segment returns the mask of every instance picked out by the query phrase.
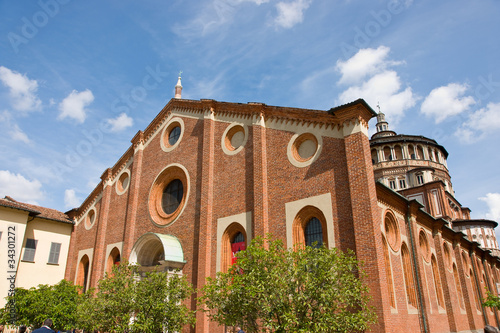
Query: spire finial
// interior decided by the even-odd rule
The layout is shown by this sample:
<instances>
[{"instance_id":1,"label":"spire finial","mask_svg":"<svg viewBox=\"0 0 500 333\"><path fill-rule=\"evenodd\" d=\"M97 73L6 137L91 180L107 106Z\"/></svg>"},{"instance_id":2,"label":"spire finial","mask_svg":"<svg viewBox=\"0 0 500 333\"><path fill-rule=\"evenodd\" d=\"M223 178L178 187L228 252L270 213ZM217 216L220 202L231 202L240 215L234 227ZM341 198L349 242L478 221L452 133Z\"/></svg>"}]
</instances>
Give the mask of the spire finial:
<instances>
[{"instance_id":1,"label":"spire finial","mask_svg":"<svg viewBox=\"0 0 500 333\"><path fill-rule=\"evenodd\" d=\"M381 111L379 102L377 102L377 106L376 107L378 108L379 114Z\"/></svg>"},{"instance_id":2,"label":"spire finial","mask_svg":"<svg viewBox=\"0 0 500 333\"><path fill-rule=\"evenodd\" d=\"M179 71L178 79L177 83L175 87L175 94L174 98L179 99L181 99L181 95L182 89L183 88L181 82L181 77L182 71Z\"/></svg>"}]
</instances>

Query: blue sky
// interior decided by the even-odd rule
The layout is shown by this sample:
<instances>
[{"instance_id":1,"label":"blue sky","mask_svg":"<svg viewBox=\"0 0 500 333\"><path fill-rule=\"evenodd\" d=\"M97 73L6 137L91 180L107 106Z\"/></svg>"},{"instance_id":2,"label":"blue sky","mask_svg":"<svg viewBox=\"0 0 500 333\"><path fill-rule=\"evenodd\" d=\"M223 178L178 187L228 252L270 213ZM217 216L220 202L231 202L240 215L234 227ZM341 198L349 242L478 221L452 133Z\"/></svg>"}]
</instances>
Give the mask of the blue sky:
<instances>
[{"instance_id":1,"label":"blue sky","mask_svg":"<svg viewBox=\"0 0 500 333\"><path fill-rule=\"evenodd\" d=\"M204 98L232 102L261 102L272 105L320 109L324 110L362 97L374 108L379 103L393 130L399 133L423 135L435 139L449 151L448 163L457 200L472 210L472 218L500 219L500 76L499 1L430 1L392 0L388 1L328 0L240 0L94 1L62 0L0 1L0 195L65 211L80 204L93 189L105 169L112 166L130 145L130 140L138 130L143 130L173 95L178 73L182 70L183 98L196 99Z\"/></svg>"}]
</instances>

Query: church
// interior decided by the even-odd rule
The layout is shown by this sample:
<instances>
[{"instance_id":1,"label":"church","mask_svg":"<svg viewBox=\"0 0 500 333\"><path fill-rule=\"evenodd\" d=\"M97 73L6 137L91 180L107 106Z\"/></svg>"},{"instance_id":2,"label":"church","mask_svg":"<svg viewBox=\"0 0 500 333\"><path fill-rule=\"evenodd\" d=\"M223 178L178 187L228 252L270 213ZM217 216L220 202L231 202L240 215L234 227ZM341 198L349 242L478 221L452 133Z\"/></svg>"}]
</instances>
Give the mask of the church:
<instances>
[{"instance_id":1,"label":"church","mask_svg":"<svg viewBox=\"0 0 500 333\"><path fill-rule=\"evenodd\" d=\"M134 136L129 147L114 165L103 172L100 182L79 207L65 213L75 224L72 231L64 278L88 289L94 286L122 257L147 269L154 267L166 271L179 270L195 288L202 288L207 278L227 269L233 262L233 247L244 247L255 237L270 233L291 248L296 244L308 245L317 241L327 247L353 251L364 264L371 296L379 319L370 332L400 332L402 328L409 332L475 332L488 324L500 327L499 313L483 307L481 301L487 290L498 292L500 261L494 231L496 221L470 220L469 211L455 199L446 163L447 151L432 139L400 135L390 131L382 112L377 113L362 99L327 110L317 110L272 106L259 103L227 103L208 99L188 100L181 98L182 85L179 78L175 95L144 130ZM203 312L198 312L196 325L184 332L223 332L223 328L210 321ZM368 120L377 116L377 133L369 140ZM195 296L189 303L196 310Z\"/></svg>"}]
</instances>

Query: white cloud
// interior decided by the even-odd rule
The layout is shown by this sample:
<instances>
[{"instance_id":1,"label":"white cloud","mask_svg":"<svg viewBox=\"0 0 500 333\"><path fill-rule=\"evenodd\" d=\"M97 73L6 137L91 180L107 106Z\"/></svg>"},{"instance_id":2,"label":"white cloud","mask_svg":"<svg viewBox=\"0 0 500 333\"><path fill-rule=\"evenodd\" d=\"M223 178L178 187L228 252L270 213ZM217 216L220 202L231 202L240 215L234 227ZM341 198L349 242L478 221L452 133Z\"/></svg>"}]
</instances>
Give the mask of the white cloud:
<instances>
[{"instance_id":1,"label":"white cloud","mask_svg":"<svg viewBox=\"0 0 500 333\"><path fill-rule=\"evenodd\" d=\"M14 124L9 132L9 135L10 133L12 139L16 141L21 141L27 144L31 142L30 141L27 135L21 130L17 124Z\"/></svg>"},{"instance_id":2,"label":"white cloud","mask_svg":"<svg viewBox=\"0 0 500 333\"><path fill-rule=\"evenodd\" d=\"M485 132L494 131L500 129L500 103L489 103L486 108L482 108L476 111L469 116L468 126L473 129Z\"/></svg>"},{"instance_id":3,"label":"white cloud","mask_svg":"<svg viewBox=\"0 0 500 333\"><path fill-rule=\"evenodd\" d=\"M65 190L64 198L65 208L74 208L79 206L80 204L80 199L76 197L75 190L71 189L66 189L68 190Z\"/></svg>"},{"instance_id":4,"label":"white cloud","mask_svg":"<svg viewBox=\"0 0 500 333\"><path fill-rule=\"evenodd\" d=\"M470 114L465 122L456 130L455 135L462 143L474 143L484 138L487 133L491 133L500 130L500 103L490 103L484 108L482 108Z\"/></svg>"},{"instance_id":5,"label":"white cloud","mask_svg":"<svg viewBox=\"0 0 500 333\"><path fill-rule=\"evenodd\" d=\"M484 201L488 205L489 211L489 212L485 214L485 218L497 221L500 221L500 193L487 193L485 197L481 197L478 199Z\"/></svg>"},{"instance_id":6,"label":"white cloud","mask_svg":"<svg viewBox=\"0 0 500 333\"><path fill-rule=\"evenodd\" d=\"M353 56L345 62L338 60L336 68L342 75L342 76L338 83L341 84L349 84L358 82L368 76L370 76L383 71L390 66L400 64L401 62L390 61L386 59L391 48L385 46L381 46L376 49L361 49Z\"/></svg>"},{"instance_id":7,"label":"white cloud","mask_svg":"<svg viewBox=\"0 0 500 333\"><path fill-rule=\"evenodd\" d=\"M344 104L355 100L362 97L367 103L374 107L380 101L382 110L388 117L389 121L394 124L398 123L404 114L404 111L414 106L416 101L411 88L407 87L405 90L401 91L401 80L395 71L387 70L372 77L367 81L357 86L352 86L340 94L338 104Z\"/></svg>"},{"instance_id":8,"label":"white cloud","mask_svg":"<svg viewBox=\"0 0 500 333\"><path fill-rule=\"evenodd\" d=\"M455 83L450 83L450 84L433 89L425 99L421 106L421 112L427 116L435 117L435 123L439 123L447 118L461 113L469 109L475 102L473 96L463 96L469 87L467 85Z\"/></svg>"},{"instance_id":9,"label":"white cloud","mask_svg":"<svg viewBox=\"0 0 500 333\"><path fill-rule=\"evenodd\" d=\"M117 118L111 119L107 119L107 122L111 125L111 129L109 129L113 132L118 132L123 130L133 125L133 119L126 114L122 112Z\"/></svg>"},{"instance_id":10,"label":"white cloud","mask_svg":"<svg viewBox=\"0 0 500 333\"><path fill-rule=\"evenodd\" d=\"M0 197L10 196L16 200L33 204L38 204L36 200L43 200L45 195L42 190L42 184L37 180L30 181L19 174L14 174L9 171L5 170L0 170Z\"/></svg>"},{"instance_id":11,"label":"white cloud","mask_svg":"<svg viewBox=\"0 0 500 333\"><path fill-rule=\"evenodd\" d=\"M41 106L41 102L36 93L38 89L38 84L36 80L30 80L27 76L11 70L0 65L0 80L9 90L9 95L12 100L12 106L15 110L22 111L32 111L39 110Z\"/></svg>"},{"instance_id":12,"label":"white cloud","mask_svg":"<svg viewBox=\"0 0 500 333\"><path fill-rule=\"evenodd\" d=\"M31 142L28 137L20 128L15 122L11 113L5 110L0 115L0 122L5 124L0 130L1 131L8 134L12 140L17 141L21 141L27 144Z\"/></svg>"},{"instance_id":13,"label":"white cloud","mask_svg":"<svg viewBox=\"0 0 500 333\"><path fill-rule=\"evenodd\" d=\"M344 104L362 98L374 108L380 101L381 109L387 116L389 122L394 125L398 123L403 116L405 111L414 106L416 102L416 98L413 93L411 87L404 88L400 78L396 71L390 68L405 62L388 59L390 48L385 46L381 46L376 49L362 49L349 59L345 61L337 61L335 69L342 74L337 84L351 85L338 96L337 104Z\"/></svg>"},{"instance_id":14,"label":"white cloud","mask_svg":"<svg viewBox=\"0 0 500 333\"><path fill-rule=\"evenodd\" d=\"M280 2L276 4L276 8L278 12L278 15L275 20L275 24L284 28L290 28L299 23L303 22L303 14L306 9L311 5L312 0L297 0L290 2Z\"/></svg>"},{"instance_id":15,"label":"white cloud","mask_svg":"<svg viewBox=\"0 0 500 333\"><path fill-rule=\"evenodd\" d=\"M72 118L76 120L80 123L83 123L85 121L86 115L87 110L85 108L93 102L94 97L91 91L88 89L82 92L74 90L59 104L60 115L59 113L58 119L63 119L67 117Z\"/></svg>"}]
</instances>

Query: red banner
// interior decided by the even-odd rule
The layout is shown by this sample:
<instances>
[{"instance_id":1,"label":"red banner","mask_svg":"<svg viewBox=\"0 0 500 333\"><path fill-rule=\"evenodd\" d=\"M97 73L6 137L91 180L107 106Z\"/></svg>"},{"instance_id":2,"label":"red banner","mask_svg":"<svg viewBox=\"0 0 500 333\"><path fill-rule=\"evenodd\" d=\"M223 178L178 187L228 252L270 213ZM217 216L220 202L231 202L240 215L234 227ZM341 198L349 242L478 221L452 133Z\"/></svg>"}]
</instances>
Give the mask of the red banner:
<instances>
[{"instance_id":1,"label":"red banner","mask_svg":"<svg viewBox=\"0 0 500 333\"><path fill-rule=\"evenodd\" d=\"M239 242L237 243L233 243L231 244L232 252L232 259L231 264L233 264L237 261L236 254L237 252L245 250L246 248L245 242Z\"/></svg>"}]
</instances>

